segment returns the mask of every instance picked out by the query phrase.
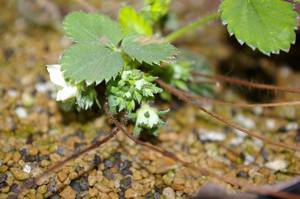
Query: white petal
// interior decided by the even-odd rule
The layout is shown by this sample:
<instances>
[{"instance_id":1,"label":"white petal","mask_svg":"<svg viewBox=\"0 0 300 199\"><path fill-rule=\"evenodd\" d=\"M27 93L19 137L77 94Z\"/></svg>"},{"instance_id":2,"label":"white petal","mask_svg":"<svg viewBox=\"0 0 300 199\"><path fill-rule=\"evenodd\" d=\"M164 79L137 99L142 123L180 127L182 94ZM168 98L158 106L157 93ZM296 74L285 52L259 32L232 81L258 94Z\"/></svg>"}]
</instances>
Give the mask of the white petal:
<instances>
[{"instance_id":1,"label":"white petal","mask_svg":"<svg viewBox=\"0 0 300 199\"><path fill-rule=\"evenodd\" d=\"M73 86L65 86L65 87L57 92L57 95L56 100L59 101L64 101L68 99L76 96L77 92L77 88Z\"/></svg>"},{"instance_id":2,"label":"white petal","mask_svg":"<svg viewBox=\"0 0 300 199\"><path fill-rule=\"evenodd\" d=\"M57 85L63 87L67 86L66 85L66 83L61 70L61 65L55 64L53 65L47 65L47 70L49 74L51 82L52 82Z\"/></svg>"}]
</instances>

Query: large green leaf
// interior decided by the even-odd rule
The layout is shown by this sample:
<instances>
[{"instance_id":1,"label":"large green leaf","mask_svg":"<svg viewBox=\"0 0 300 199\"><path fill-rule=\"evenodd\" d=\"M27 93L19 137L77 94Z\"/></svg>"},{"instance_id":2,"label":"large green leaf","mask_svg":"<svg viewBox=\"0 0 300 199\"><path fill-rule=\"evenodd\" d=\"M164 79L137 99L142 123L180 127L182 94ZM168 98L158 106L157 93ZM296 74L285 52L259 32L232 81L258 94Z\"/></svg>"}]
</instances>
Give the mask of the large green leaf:
<instances>
[{"instance_id":1,"label":"large green leaf","mask_svg":"<svg viewBox=\"0 0 300 199\"><path fill-rule=\"evenodd\" d=\"M177 52L175 47L168 43L163 43L162 41L155 38L136 35L131 35L126 37L125 37L122 42L122 48L131 58L135 59L140 62L144 62L150 64L158 64L162 61L167 61L171 59L174 55Z\"/></svg>"},{"instance_id":2,"label":"large green leaf","mask_svg":"<svg viewBox=\"0 0 300 199\"><path fill-rule=\"evenodd\" d=\"M109 42L116 45L122 38L123 36L122 30L118 23L105 16L93 13L73 12L65 17L64 23L64 29L66 33L69 38L76 42L83 43L97 43L101 42L104 43Z\"/></svg>"},{"instance_id":3,"label":"large green leaf","mask_svg":"<svg viewBox=\"0 0 300 199\"><path fill-rule=\"evenodd\" d=\"M286 2L283 0L224 0L220 7L222 20L224 24L227 24L227 28L230 34L234 34L240 43L245 43L254 49L257 48L265 54L275 53L279 53L280 50L288 51L291 44L295 42L295 31L297 24L297 14L293 9L293 4Z\"/></svg>"},{"instance_id":4,"label":"large green leaf","mask_svg":"<svg viewBox=\"0 0 300 199\"><path fill-rule=\"evenodd\" d=\"M69 78L76 83L84 81L89 84L96 82L96 84L101 83L104 79L107 83L112 77L115 77L122 69L124 65L121 53L113 51L111 49L99 44L90 43L88 44L74 44L71 48L67 49L60 61L61 61L62 68L65 78Z\"/></svg>"},{"instance_id":5,"label":"large green leaf","mask_svg":"<svg viewBox=\"0 0 300 199\"><path fill-rule=\"evenodd\" d=\"M139 14L132 8L126 6L120 9L119 19L120 23L124 30L126 34L135 33L141 34L144 35L152 35L153 30L152 29L151 25Z\"/></svg>"}]
</instances>

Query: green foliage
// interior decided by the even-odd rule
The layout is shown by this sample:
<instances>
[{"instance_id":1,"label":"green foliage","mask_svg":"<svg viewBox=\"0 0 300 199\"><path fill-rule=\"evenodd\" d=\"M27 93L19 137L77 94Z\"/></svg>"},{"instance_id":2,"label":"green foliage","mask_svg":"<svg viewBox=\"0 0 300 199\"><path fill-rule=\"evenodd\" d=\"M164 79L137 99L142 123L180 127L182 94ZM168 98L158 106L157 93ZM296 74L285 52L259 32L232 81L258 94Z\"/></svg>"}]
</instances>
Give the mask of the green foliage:
<instances>
[{"instance_id":1,"label":"green foliage","mask_svg":"<svg viewBox=\"0 0 300 199\"><path fill-rule=\"evenodd\" d=\"M175 53L175 47L166 43L159 43L158 40L154 40L150 37L142 36L128 36L124 38L124 35L118 23L104 16L96 14L90 14L79 12L74 12L66 17L64 21L64 28L71 39L77 43L67 50L62 57L60 61L65 78L67 78L76 83L79 83L83 81L89 84L95 83L98 84L104 80L107 82L118 75L123 69L127 60L125 60L124 52L129 55L129 59L135 60L152 64L159 64L160 61L166 60ZM148 35L150 26L145 26L146 22L132 9L126 6L121 13L120 20L126 33L133 31L139 31L144 30ZM123 38L121 49L117 46L121 41ZM128 18L126 23L124 17L131 15L131 18ZM133 30L130 28L136 28ZM130 24L134 26L129 26Z\"/></svg>"},{"instance_id":2,"label":"green foliage","mask_svg":"<svg viewBox=\"0 0 300 199\"><path fill-rule=\"evenodd\" d=\"M98 14L78 12L73 12L65 17L63 24L66 33L69 38L75 42L82 43L111 43L115 45L123 38L123 33L120 25L116 22L107 17Z\"/></svg>"},{"instance_id":3,"label":"green foliage","mask_svg":"<svg viewBox=\"0 0 300 199\"><path fill-rule=\"evenodd\" d=\"M67 50L64 54L61 60L60 60L65 77L70 79L77 83L84 81L88 84L92 84L94 81L97 84L101 83L104 79L107 83L112 77L114 77L123 69L124 63L121 53L113 50L100 44L94 43L89 44L76 44Z\"/></svg>"},{"instance_id":4,"label":"green foliage","mask_svg":"<svg viewBox=\"0 0 300 199\"><path fill-rule=\"evenodd\" d=\"M122 43L122 48L124 51L126 53L132 58L136 60L141 63L144 62L151 65L154 64L159 65L161 61L169 61L173 57L176 52L176 48L170 44L166 43L164 43L160 40L155 38L146 37L138 35L131 35L126 37L125 37Z\"/></svg>"},{"instance_id":5,"label":"green foliage","mask_svg":"<svg viewBox=\"0 0 300 199\"><path fill-rule=\"evenodd\" d=\"M146 18L147 17L150 22L155 23L157 22L168 13L171 0L144 0L145 5L143 11L145 12L143 12Z\"/></svg>"},{"instance_id":6,"label":"green foliage","mask_svg":"<svg viewBox=\"0 0 300 199\"><path fill-rule=\"evenodd\" d=\"M295 30L297 26L297 14L293 9L293 4L290 3L283 0L224 0L220 6L221 16L223 23L227 24L227 28L230 34L234 34L240 43L245 43L254 49L257 48L265 54L275 53L279 53L280 50L288 51L291 44L295 42Z\"/></svg>"},{"instance_id":7,"label":"green foliage","mask_svg":"<svg viewBox=\"0 0 300 199\"><path fill-rule=\"evenodd\" d=\"M205 74L212 74L213 72L211 67L207 62L205 58L201 56L184 49L180 49L181 52L177 59L177 63L181 66L187 69L184 70L189 70L184 73L184 74L188 73L188 75L184 75L180 78L187 86L189 91L191 91L196 94L203 96L213 96L213 89L214 85L210 84L203 83L200 81L204 78L199 77L195 77L191 75L192 70L193 71L198 72ZM197 82L198 80L202 83L198 83ZM175 77L171 79L176 79ZM188 82L190 83L185 83Z\"/></svg>"},{"instance_id":8,"label":"green foliage","mask_svg":"<svg viewBox=\"0 0 300 199\"><path fill-rule=\"evenodd\" d=\"M108 85L107 92L108 100L110 109L113 113L124 111L127 113L131 113L135 109L137 104L141 104L143 102L150 101L154 99L154 95L162 92L162 89L156 86L153 82L156 78L148 75L139 70L133 69L135 70L131 70L123 71L120 78L110 82Z\"/></svg>"},{"instance_id":9,"label":"green foliage","mask_svg":"<svg viewBox=\"0 0 300 199\"><path fill-rule=\"evenodd\" d=\"M204 83L194 83L199 80L191 76L192 71L199 71L203 73L211 73L210 68L203 58L183 50L177 57L176 63L173 59L177 53L177 49L165 41L172 41L186 33L220 16L218 12L213 13L176 31L165 39L152 36L159 35L160 29L165 24L169 10L170 0L144 0L146 6L139 12L128 6L121 8L119 15L119 23L103 15L92 13L74 12L65 17L63 24L66 34L75 44L65 51L60 61L60 65L53 65L47 68L54 83L62 86L57 99L71 103L76 104L79 109L87 110L95 104L99 105L97 93L95 87L104 81L103 86L106 90L103 99L107 98L110 110L113 114L124 113L135 124L134 133L137 137L143 131L157 135L157 129L165 123L159 117L164 113L149 105L154 101L156 93L169 98L172 96L154 84L157 76L173 86L186 91L191 91L197 94L211 96L213 92L212 86ZM287 51L295 40L295 29L297 24L296 13L293 9L293 3L282 0L223 0L220 8L220 12L223 23L227 25L229 33L234 34L240 43L245 43L253 48L257 48L265 54L277 53L281 50Z\"/></svg>"},{"instance_id":10,"label":"green foliage","mask_svg":"<svg viewBox=\"0 0 300 199\"><path fill-rule=\"evenodd\" d=\"M78 108L78 110L86 110L90 109L93 105L96 99L97 94L94 88L92 87L88 87L86 88L82 88L76 97L76 102L75 102Z\"/></svg>"},{"instance_id":11,"label":"green foliage","mask_svg":"<svg viewBox=\"0 0 300 199\"><path fill-rule=\"evenodd\" d=\"M127 6L121 8L119 15L119 21L126 35L127 34L137 33L138 34L151 36L153 33L152 27L151 26L148 21L145 20L143 16L136 12L135 9Z\"/></svg>"}]
</instances>

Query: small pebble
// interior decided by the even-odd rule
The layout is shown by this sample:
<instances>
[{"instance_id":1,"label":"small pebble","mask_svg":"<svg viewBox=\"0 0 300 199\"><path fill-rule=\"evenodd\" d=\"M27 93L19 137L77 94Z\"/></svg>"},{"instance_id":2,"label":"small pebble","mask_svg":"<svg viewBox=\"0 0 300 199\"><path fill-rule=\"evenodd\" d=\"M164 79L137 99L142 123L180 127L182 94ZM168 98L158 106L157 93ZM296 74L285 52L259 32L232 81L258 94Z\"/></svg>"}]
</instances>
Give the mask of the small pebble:
<instances>
[{"instance_id":1,"label":"small pebble","mask_svg":"<svg viewBox=\"0 0 300 199\"><path fill-rule=\"evenodd\" d=\"M55 193L57 191L56 184L55 180L52 178L48 184L47 186L47 190L52 193Z\"/></svg>"},{"instance_id":2,"label":"small pebble","mask_svg":"<svg viewBox=\"0 0 300 199\"><path fill-rule=\"evenodd\" d=\"M7 95L10 97L14 97L13 98L17 96L18 94L18 92L14 89L10 89L7 91Z\"/></svg>"},{"instance_id":3,"label":"small pebble","mask_svg":"<svg viewBox=\"0 0 300 199\"><path fill-rule=\"evenodd\" d=\"M299 127L298 123L294 122L291 122L286 125L286 129L289 131L297 130Z\"/></svg>"},{"instance_id":4,"label":"small pebble","mask_svg":"<svg viewBox=\"0 0 300 199\"><path fill-rule=\"evenodd\" d=\"M175 199L176 193L175 195L175 191L171 188L169 187L165 187L167 188L164 188L162 194L165 198L166 199Z\"/></svg>"},{"instance_id":5,"label":"small pebble","mask_svg":"<svg viewBox=\"0 0 300 199\"><path fill-rule=\"evenodd\" d=\"M266 167L272 170L277 171L281 171L286 169L288 165L286 161L278 159L278 160L271 161L265 164Z\"/></svg>"},{"instance_id":6,"label":"small pebble","mask_svg":"<svg viewBox=\"0 0 300 199\"><path fill-rule=\"evenodd\" d=\"M244 171L241 171L237 173L237 177L248 178L249 178L249 174L248 173Z\"/></svg>"},{"instance_id":7,"label":"small pebble","mask_svg":"<svg viewBox=\"0 0 300 199\"><path fill-rule=\"evenodd\" d=\"M249 118L244 116L245 115L239 114L235 117L235 121L244 127L244 128L251 129L255 127L255 124L253 120Z\"/></svg>"},{"instance_id":8,"label":"small pebble","mask_svg":"<svg viewBox=\"0 0 300 199\"><path fill-rule=\"evenodd\" d=\"M31 171L31 166L27 164L26 164L23 169L23 171L29 174Z\"/></svg>"},{"instance_id":9,"label":"small pebble","mask_svg":"<svg viewBox=\"0 0 300 199\"><path fill-rule=\"evenodd\" d=\"M70 186L66 186L62 192L60 194L61 197L65 199L75 199L76 197L76 193Z\"/></svg>"},{"instance_id":10,"label":"small pebble","mask_svg":"<svg viewBox=\"0 0 300 199\"><path fill-rule=\"evenodd\" d=\"M252 156L248 154L245 154L244 157L244 164L247 165L248 165L254 162L255 161L255 157Z\"/></svg>"},{"instance_id":11,"label":"small pebble","mask_svg":"<svg viewBox=\"0 0 300 199\"><path fill-rule=\"evenodd\" d=\"M58 147L56 151L56 153L60 155L60 156L64 156L65 155L65 151L64 147Z\"/></svg>"},{"instance_id":12,"label":"small pebble","mask_svg":"<svg viewBox=\"0 0 300 199\"><path fill-rule=\"evenodd\" d=\"M131 185L132 181L130 177L127 177L123 179L120 181L120 189L122 190L126 190L131 187Z\"/></svg>"},{"instance_id":13,"label":"small pebble","mask_svg":"<svg viewBox=\"0 0 300 199\"><path fill-rule=\"evenodd\" d=\"M9 191L10 192L19 193L20 189L19 185L15 183L14 183L10 186Z\"/></svg>"},{"instance_id":14,"label":"small pebble","mask_svg":"<svg viewBox=\"0 0 300 199\"><path fill-rule=\"evenodd\" d=\"M16 179L21 181L29 178L29 177L28 173L26 173L19 169L15 168L11 168L10 170L13 175Z\"/></svg>"},{"instance_id":15,"label":"small pebble","mask_svg":"<svg viewBox=\"0 0 300 199\"><path fill-rule=\"evenodd\" d=\"M203 141L223 141L225 138L225 134L221 132L212 131L208 131L206 132L199 132L199 134L198 135L200 140Z\"/></svg>"},{"instance_id":16,"label":"small pebble","mask_svg":"<svg viewBox=\"0 0 300 199\"><path fill-rule=\"evenodd\" d=\"M17 107L15 111L17 115L20 119L23 119L27 117L28 116L27 112L25 108L21 106L20 106L18 107Z\"/></svg>"},{"instance_id":17,"label":"small pebble","mask_svg":"<svg viewBox=\"0 0 300 199\"><path fill-rule=\"evenodd\" d=\"M109 169L105 169L103 172L103 176L110 180L113 180L115 176L113 172Z\"/></svg>"},{"instance_id":18,"label":"small pebble","mask_svg":"<svg viewBox=\"0 0 300 199\"><path fill-rule=\"evenodd\" d=\"M99 155L95 155L93 160L93 164L96 166L100 164L101 163L101 159Z\"/></svg>"},{"instance_id":19,"label":"small pebble","mask_svg":"<svg viewBox=\"0 0 300 199\"><path fill-rule=\"evenodd\" d=\"M114 164L111 160L107 159L109 160L105 160L104 162L104 166L107 170L107 168L111 168L115 165Z\"/></svg>"},{"instance_id":20,"label":"small pebble","mask_svg":"<svg viewBox=\"0 0 300 199\"><path fill-rule=\"evenodd\" d=\"M2 174L1 172L0 177L0 183L4 183L7 179L7 174Z\"/></svg>"},{"instance_id":21,"label":"small pebble","mask_svg":"<svg viewBox=\"0 0 300 199\"><path fill-rule=\"evenodd\" d=\"M265 124L267 129L270 130L274 130L276 126L275 124L275 120L273 119L267 119Z\"/></svg>"}]
</instances>

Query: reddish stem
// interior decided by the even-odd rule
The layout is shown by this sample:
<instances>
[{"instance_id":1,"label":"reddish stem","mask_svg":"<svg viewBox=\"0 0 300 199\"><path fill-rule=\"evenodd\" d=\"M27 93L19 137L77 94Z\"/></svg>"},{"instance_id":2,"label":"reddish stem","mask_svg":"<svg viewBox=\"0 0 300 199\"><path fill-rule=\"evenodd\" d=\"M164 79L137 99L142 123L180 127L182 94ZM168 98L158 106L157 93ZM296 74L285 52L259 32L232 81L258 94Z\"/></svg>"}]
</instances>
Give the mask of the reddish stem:
<instances>
[{"instance_id":1,"label":"reddish stem","mask_svg":"<svg viewBox=\"0 0 300 199\"><path fill-rule=\"evenodd\" d=\"M247 81L234 78L221 75L210 75L197 72L193 72L194 77L195 76L198 76L214 80L225 82L232 84L236 84L241 85L246 87L250 87L260 89L278 91L285 92L296 93L300 94L300 89L294 88L289 88L278 86L263 84L259 83L255 83Z\"/></svg>"}]
</instances>

